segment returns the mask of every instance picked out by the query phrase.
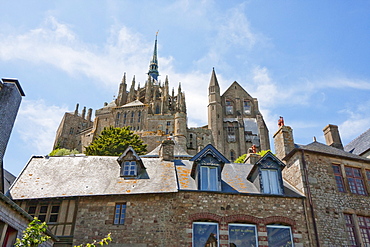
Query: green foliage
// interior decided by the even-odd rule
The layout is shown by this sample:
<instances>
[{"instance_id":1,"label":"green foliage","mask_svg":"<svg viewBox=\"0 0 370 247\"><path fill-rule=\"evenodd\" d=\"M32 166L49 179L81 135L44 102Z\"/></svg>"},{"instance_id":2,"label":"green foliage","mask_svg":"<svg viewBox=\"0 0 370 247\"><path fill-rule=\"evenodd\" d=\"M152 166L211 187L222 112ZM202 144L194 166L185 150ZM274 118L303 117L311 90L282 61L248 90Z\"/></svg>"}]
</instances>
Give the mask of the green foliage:
<instances>
[{"instance_id":1,"label":"green foliage","mask_svg":"<svg viewBox=\"0 0 370 247\"><path fill-rule=\"evenodd\" d=\"M233 162L236 163L244 163L245 157L246 159L247 154L244 154L240 156Z\"/></svg>"},{"instance_id":2,"label":"green foliage","mask_svg":"<svg viewBox=\"0 0 370 247\"><path fill-rule=\"evenodd\" d=\"M112 241L111 237L111 233L109 233L106 237L99 241L94 240L93 243L86 243L88 244L73 246L76 247L91 247L107 245Z\"/></svg>"},{"instance_id":3,"label":"green foliage","mask_svg":"<svg viewBox=\"0 0 370 247\"><path fill-rule=\"evenodd\" d=\"M54 149L49 155L50 156L66 156L72 154L76 154L80 153L76 150L77 149L71 150L63 148L56 148L58 149Z\"/></svg>"},{"instance_id":4,"label":"green foliage","mask_svg":"<svg viewBox=\"0 0 370 247\"><path fill-rule=\"evenodd\" d=\"M240 156L233 162L236 163L243 163L247 155L248 154L244 154ZM255 153L258 155L262 157L268 152L270 151L271 153L271 150L260 150L262 151Z\"/></svg>"},{"instance_id":5,"label":"green foliage","mask_svg":"<svg viewBox=\"0 0 370 247\"><path fill-rule=\"evenodd\" d=\"M138 135L134 134L134 132L128 129L129 127L118 128L110 127L106 127L101 133L86 149L85 154L87 155L110 156L119 156L130 146L140 155L146 153L146 144L143 144L143 142Z\"/></svg>"},{"instance_id":6,"label":"green foliage","mask_svg":"<svg viewBox=\"0 0 370 247\"><path fill-rule=\"evenodd\" d=\"M50 237L50 236L45 235L46 229L47 231L47 226L45 222L42 223L35 217L33 221L29 223L28 227L23 231L23 235L22 239L17 238L16 242L14 246L19 247L35 247L51 238Z\"/></svg>"}]
</instances>

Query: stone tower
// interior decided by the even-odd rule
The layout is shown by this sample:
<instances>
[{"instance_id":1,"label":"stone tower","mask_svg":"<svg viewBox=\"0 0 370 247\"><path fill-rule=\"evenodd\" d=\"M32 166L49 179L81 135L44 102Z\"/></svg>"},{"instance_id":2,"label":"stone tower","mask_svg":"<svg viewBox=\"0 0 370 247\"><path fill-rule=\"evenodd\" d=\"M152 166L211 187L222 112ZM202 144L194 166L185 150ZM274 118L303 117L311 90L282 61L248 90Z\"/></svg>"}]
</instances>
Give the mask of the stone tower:
<instances>
[{"instance_id":1,"label":"stone tower","mask_svg":"<svg viewBox=\"0 0 370 247\"><path fill-rule=\"evenodd\" d=\"M229 160L234 160L241 155L247 153L253 144L257 147L257 151L270 149L268 129L258 108L258 102L256 98L252 98L237 82L233 82L231 86L220 96L220 89L215 72L213 69L209 86L208 124L208 128L212 131L212 135L216 146Z\"/></svg>"}]
</instances>

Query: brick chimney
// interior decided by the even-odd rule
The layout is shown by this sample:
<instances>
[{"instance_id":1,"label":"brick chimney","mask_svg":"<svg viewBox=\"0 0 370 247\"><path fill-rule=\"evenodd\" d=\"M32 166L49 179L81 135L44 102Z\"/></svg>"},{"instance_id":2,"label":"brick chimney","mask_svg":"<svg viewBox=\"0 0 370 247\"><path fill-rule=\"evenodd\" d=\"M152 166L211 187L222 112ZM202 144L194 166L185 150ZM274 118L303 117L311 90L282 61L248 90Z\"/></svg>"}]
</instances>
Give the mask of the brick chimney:
<instances>
[{"instance_id":1,"label":"brick chimney","mask_svg":"<svg viewBox=\"0 0 370 247\"><path fill-rule=\"evenodd\" d=\"M278 130L273 136L274 140L274 144L275 148L276 156L281 160L289 153L294 149L295 145L294 146L293 132L292 128L290 126L282 125Z\"/></svg>"},{"instance_id":2,"label":"brick chimney","mask_svg":"<svg viewBox=\"0 0 370 247\"><path fill-rule=\"evenodd\" d=\"M327 146L328 145L343 150L343 147L339 132L338 127L338 126L330 124L323 129L323 130Z\"/></svg>"},{"instance_id":3,"label":"brick chimney","mask_svg":"<svg viewBox=\"0 0 370 247\"><path fill-rule=\"evenodd\" d=\"M166 161L170 161L174 160L174 148L175 144L173 140L171 139L167 139L162 142L159 152L159 156L162 160Z\"/></svg>"},{"instance_id":4,"label":"brick chimney","mask_svg":"<svg viewBox=\"0 0 370 247\"><path fill-rule=\"evenodd\" d=\"M86 121L87 119L90 123L91 119L92 113L92 108L89 108L88 111Z\"/></svg>"}]
</instances>

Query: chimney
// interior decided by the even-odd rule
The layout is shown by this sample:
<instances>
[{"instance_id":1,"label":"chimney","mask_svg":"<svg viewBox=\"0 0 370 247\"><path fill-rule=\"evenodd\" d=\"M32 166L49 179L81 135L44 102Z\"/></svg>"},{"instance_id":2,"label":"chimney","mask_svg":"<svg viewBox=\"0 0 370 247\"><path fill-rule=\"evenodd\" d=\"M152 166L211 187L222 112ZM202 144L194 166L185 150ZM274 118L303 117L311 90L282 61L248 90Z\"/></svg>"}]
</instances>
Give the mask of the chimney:
<instances>
[{"instance_id":1,"label":"chimney","mask_svg":"<svg viewBox=\"0 0 370 247\"><path fill-rule=\"evenodd\" d=\"M162 160L166 161L170 161L174 160L174 148L175 144L173 140L171 139L167 139L162 142L159 152L159 156Z\"/></svg>"},{"instance_id":2,"label":"chimney","mask_svg":"<svg viewBox=\"0 0 370 247\"><path fill-rule=\"evenodd\" d=\"M273 136L274 140L274 144L275 148L276 156L281 160L294 149L295 146L293 136L293 131L291 127L290 126L282 125L278 130Z\"/></svg>"},{"instance_id":3,"label":"chimney","mask_svg":"<svg viewBox=\"0 0 370 247\"><path fill-rule=\"evenodd\" d=\"M327 146L328 145L343 150L343 147L339 132L338 127L338 126L330 124L323 129L323 130Z\"/></svg>"},{"instance_id":4,"label":"chimney","mask_svg":"<svg viewBox=\"0 0 370 247\"><path fill-rule=\"evenodd\" d=\"M86 107L84 107L82 111L82 113L81 117L84 119L85 119L86 109Z\"/></svg>"},{"instance_id":5,"label":"chimney","mask_svg":"<svg viewBox=\"0 0 370 247\"><path fill-rule=\"evenodd\" d=\"M252 165L256 164L256 163L261 157L261 156L255 153L248 153L245 160L244 159L243 163L252 164Z\"/></svg>"},{"instance_id":6,"label":"chimney","mask_svg":"<svg viewBox=\"0 0 370 247\"><path fill-rule=\"evenodd\" d=\"M87 115L87 119L90 123L91 122L92 110L92 108L89 108L88 111Z\"/></svg>"},{"instance_id":7,"label":"chimney","mask_svg":"<svg viewBox=\"0 0 370 247\"><path fill-rule=\"evenodd\" d=\"M74 116L75 114L77 117L78 113L79 104L77 102L76 107L74 112Z\"/></svg>"}]
</instances>

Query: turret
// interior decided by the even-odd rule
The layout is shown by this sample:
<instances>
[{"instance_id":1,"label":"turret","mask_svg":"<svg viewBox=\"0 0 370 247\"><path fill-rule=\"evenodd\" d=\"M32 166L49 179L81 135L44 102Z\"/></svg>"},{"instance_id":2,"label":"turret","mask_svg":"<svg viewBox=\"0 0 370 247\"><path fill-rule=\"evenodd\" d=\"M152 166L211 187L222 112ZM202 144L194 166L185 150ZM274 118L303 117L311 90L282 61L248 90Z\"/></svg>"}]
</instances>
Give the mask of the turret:
<instances>
[{"instance_id":1,"label":"turret","mask_svg":"<svg viewBox=\"0 0 370 247\"><path fill-rule=\"evenodd\" d=\"M157 50L157 37L158 33L157 31L155 42L153 56L151 61L150 62L148 74L150 76L156 81L158 81L158 75L159 77L158 68Z\"/></svg>"},{"instance_id":2,"label":"turret","mask_svg":"<svg viewBox=\"0 0 370 247\"><path fill-rule=\"evenodd\" d=\"M77 102L76 107L74 112L74 116L75 114L77 117L78 113L79 104Z\"/></svg>"},{"instance_id":3,"label":"turret","mask_svg":"<svg viewBox=\"0 0 370 247\"><path fill-rule=\"evenodd\" d=\"M117 106L121 106L127 103L127 89L126 78L126 74L125 72L120 85L119 88L118 96L116 100L116 104Z\"/></svg>"},{"instance_id":4,"label":"turret","mask_svg":"<svg viewBox=\"0 0 370 247\"><path fill-rule=\"evenodd\" d=\"M134 76L132 81L128 97L128 103L134 101L135 97L135 76Z\"/></svg>"}]
</instances>

